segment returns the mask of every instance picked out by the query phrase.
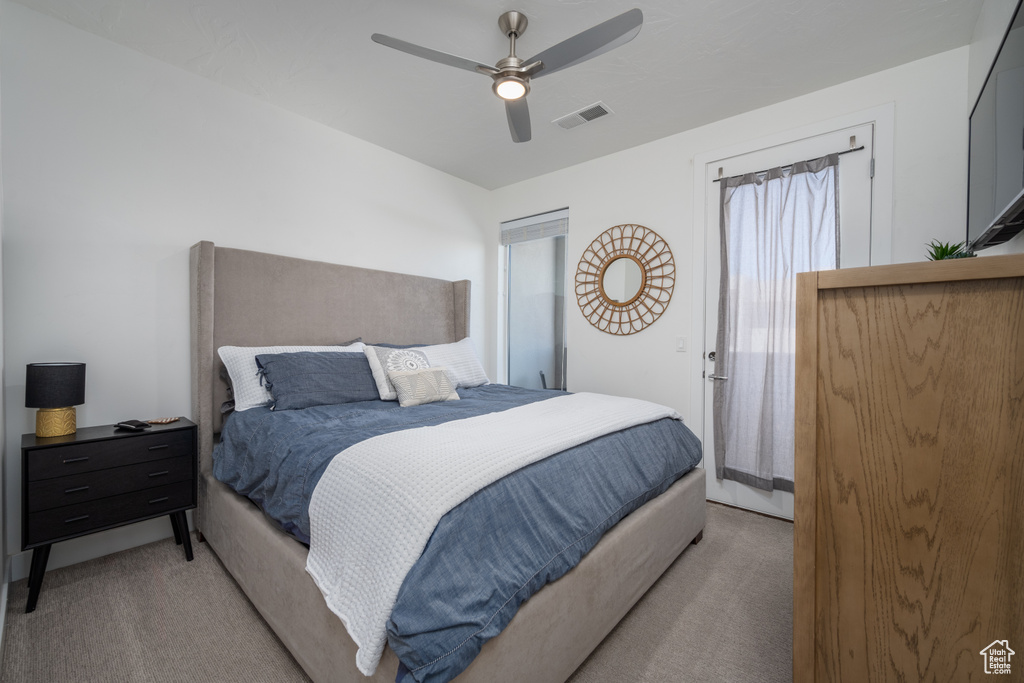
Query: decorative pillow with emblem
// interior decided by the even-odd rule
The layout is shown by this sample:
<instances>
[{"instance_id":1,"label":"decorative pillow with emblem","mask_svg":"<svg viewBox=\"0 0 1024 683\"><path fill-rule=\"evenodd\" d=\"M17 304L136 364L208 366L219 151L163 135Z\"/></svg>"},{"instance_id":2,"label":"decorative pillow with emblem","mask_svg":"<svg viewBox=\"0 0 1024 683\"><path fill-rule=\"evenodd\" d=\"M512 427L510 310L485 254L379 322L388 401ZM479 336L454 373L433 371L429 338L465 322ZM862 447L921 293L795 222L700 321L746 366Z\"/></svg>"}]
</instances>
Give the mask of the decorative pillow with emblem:
<instances>
[{"instance_id":1,"label":"decorative pillow with emblem","mask_svg":"<svg viewBox=\"0 0 1024 683\"><path fill-rule=\"evenodd\" d=\"M458 388L479 386L490 382L477 356L471 340L467 337L455 343L399 348L373 345L365 347L364 351L369 361L382 400L393 400L397 398L393 385L387 377L389 371L415 370L441 366L445 367L454 387Z\"/></svg>"},{"instance_id":2,"label":"decorative pillow with emblem","mask_svg":"<svg viewBox=\"0 0 1024 683\"><path fill-rule=\"evenodd\" d=\"M393 372L420 370L430 368L430 364L425 354L420 349L398 348L390 348L374 346L365 346L364 351L370 366L381 400L397 400L397 394L395 388L388 375Z\"/></svg>"}]
</instances>

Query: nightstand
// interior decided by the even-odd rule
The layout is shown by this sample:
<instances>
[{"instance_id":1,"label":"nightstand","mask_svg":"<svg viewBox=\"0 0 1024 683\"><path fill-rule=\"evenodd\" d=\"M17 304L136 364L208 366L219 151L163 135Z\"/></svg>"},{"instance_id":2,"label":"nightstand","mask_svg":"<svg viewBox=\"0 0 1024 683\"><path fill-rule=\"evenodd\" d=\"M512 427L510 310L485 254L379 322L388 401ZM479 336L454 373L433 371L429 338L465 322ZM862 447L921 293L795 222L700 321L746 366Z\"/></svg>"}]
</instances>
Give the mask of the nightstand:
<instances>
[{"instance_id":1,"label":"nightstand","mask_svg":"<svg viewBox=\"0 0 1024 683\"><path fill-rule=\"evenodd\" d=\"M117 429L112 425L82 428L72 435L46 438L25 434L22 439L22 550L33 549L26 613L35 609L52 544L100 531L164 515L170 516L176 544L183 545L188 562L193 558L185 511L197 507L197 427L190 420L182 420L135 433Z\"/></svg>"}]
</instances>

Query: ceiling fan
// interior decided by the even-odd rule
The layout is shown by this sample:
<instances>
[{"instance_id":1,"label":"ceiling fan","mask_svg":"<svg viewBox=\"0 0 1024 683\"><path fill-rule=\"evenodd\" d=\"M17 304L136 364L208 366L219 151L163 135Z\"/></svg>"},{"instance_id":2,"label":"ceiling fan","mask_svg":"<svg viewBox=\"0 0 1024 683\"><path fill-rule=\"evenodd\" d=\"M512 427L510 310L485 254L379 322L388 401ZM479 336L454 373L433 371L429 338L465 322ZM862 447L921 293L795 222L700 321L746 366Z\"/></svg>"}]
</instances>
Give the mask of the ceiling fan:
<instances>
[{"instance_id":1,"label":"ceiling fan","mask_svg":"<svg viewBox=\"0 0 1024 683\"><path fill-rule=\"evenodd\" d=\"M471 60L417 45L375 32L371 37L374 42L432 61L490 76L493 81L492 89L496 95L504 100L509 128L514 142L528 142L531 138L531 125L526 96L529 92L531 79L554 73L602 54L628 42L636 36L642 26L643 16L640 9L632 9L563 41L526 60L519 58L515 51L517 38L522 37L528 25L527 17L519 11L509 11L502 14L498 21L499 28L510 40L510 55L498 61L493 67Z\"/></svg>"}]
</instances>

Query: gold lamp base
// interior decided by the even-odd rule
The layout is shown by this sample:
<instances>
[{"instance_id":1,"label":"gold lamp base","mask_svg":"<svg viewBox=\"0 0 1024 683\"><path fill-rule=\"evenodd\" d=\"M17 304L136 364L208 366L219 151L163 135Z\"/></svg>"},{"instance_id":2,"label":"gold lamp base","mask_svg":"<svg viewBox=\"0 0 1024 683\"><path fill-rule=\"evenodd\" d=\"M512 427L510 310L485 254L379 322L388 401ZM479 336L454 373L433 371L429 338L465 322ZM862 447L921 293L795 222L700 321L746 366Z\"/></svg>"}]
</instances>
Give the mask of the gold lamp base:
<instances>
[{"instance_id":1,"label":"gold lamp base","mask_svg":"<svg viewBox=\"0 0 1024 683\"><path fill-rule=\"evenodd\" d=\"M42 408L37 410L36 419L36 429L35 433L37 437L53 437L73 434L77 431L75 406L60 408Z\"/></svg>"}]
</instances>

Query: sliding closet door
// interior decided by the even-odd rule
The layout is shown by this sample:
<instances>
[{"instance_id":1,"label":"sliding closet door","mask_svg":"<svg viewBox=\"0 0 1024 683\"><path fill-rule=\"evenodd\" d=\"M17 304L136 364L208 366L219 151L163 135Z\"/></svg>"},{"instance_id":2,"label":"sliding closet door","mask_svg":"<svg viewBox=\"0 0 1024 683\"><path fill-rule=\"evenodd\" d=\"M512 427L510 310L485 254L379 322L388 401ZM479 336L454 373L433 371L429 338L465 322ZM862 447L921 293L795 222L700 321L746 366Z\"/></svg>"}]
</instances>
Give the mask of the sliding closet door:
<instances>
[{"instance_id":1,"label":"sliding closet door","mask_svg":"<svg viewBox=\"0 0 1024 683\"><path fill-rule=\"evenodd\" d=\"M502 241L507 251L507 375L509 384L527 388L561 389L565 387L564 337L567 210L502 224Z\"/></svg>"}]
</instances>

